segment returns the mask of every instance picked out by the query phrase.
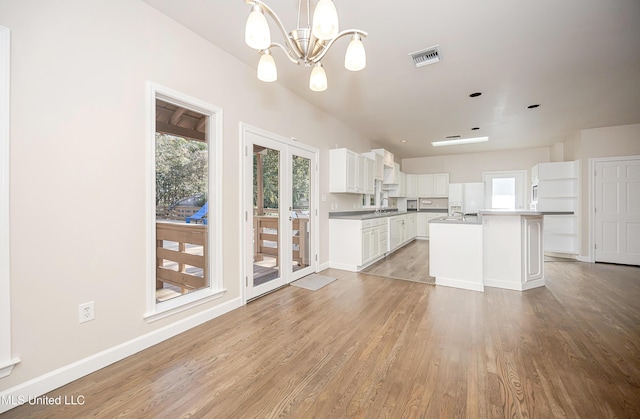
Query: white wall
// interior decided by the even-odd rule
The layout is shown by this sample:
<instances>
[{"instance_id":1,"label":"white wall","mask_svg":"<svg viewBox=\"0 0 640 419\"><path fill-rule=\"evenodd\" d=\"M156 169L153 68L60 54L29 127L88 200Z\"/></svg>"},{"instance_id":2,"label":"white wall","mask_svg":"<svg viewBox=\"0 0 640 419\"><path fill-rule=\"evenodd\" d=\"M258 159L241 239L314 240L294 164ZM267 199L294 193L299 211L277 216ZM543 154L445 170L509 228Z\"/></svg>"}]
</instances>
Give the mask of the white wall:
<instances>
[{"instance_id":1,"label":"white wall","mask_svg":"<svg viewBox=\"0 0 640 419\"><path fill-rule=\"evenodd\" d=\"M532 167L538 163L550 161L550 151L549 147L520 150L511 150L453 155L403 159L401 168L404 173L450 173L450 183L473 182L482 182L482 172L487 171L526 170L530 173Z\"/></svg>"},{"instance_id":2,"label":"white wall","mask_svg":"<svg viewBox=\"0 0 640 419\"><path fill-rule=\"evenodd\" d=\"M590 217L589 197L591 192L591 174L589 170L589 159L595 158L640 155L640 124L629 125L582 130L568 141L565 148L565 160L580 160L581 192L580 218L581 234L581 258L588 260L591 255L589 247Z\"/></svg>"},{"instance_id":3,"label":"white wall","mask_svg":"<svg viewBox=\"0 0 640 419\"><path fill-rule=\"evenodd\" d=\"M352 148L369 149L369 142L339 122L277 84L265 84L256 80L255 71L138 0L96 0L22 1L0 0L0 24L12 30L11 171L11 265L13 352L22 359L10 376L0 380L0 392L123 343L241 297L241 236L239 123L246 123L320 148L320 191L328 195L328 150L337 143L325 144L327 138L339 138ZM150 324L142 318L145 308L145 218L145 214L146 100L145 82L149 80L222 108L224 116L223 164L224 180L223 197L224 287L228 290L223 298ZM320 263L329 261L327 217L331 200L321 203ZM78 303L95 300L96 320L78 325Z\"/></svg>"}]
</instances>

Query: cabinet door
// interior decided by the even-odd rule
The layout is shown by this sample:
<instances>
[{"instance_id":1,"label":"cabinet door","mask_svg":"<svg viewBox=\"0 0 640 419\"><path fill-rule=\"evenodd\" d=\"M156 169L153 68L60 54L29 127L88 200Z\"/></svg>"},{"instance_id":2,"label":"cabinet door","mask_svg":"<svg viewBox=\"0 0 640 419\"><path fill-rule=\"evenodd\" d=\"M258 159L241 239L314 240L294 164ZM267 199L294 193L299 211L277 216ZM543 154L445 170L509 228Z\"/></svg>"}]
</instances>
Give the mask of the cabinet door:
<instances>
[{"instance_id":1,"label":"cabinet door","mask_svg":"<svg viewBox=\"0 0 640 419\"><path fill-rule=\"evenodd\" d=\"M351 151L347 151L346 158L346 191L349 192L356 193L358 188L358 182L357 171L358 169L357 154Z\"/></svg>"},{"instance_id":2,"label":"cabinet door","mask_svg":"<svg viewBox=\"0 0 640 419\"><path fill-rule=\"evenodd\" d=\"M371 249L371 228L367 228L369 229L362 230L362 257L361 264L363 265L367 263L372 260Z\"/></svg>"},{"instance_id":3,"label":"cabinet door","mask_svg":"<svg viewBox=\"0 0 640 419\"><path fill-rule=\"evenodd\" d=\"M423 174L419 175L418 179L419 197L433 197L434 191L435 193L434 186L434 174Z\"/></svg>"},{"instance_id":4,"label":"cabinet door","mask_svg":"<svg viewBox=\"0 0 640 419\"><path fill-rule=\"evenodd\" d=\"M449 176L448 172L443 174L434 174L434 182L435 196L440 197L448 197L449 180Z\"/></svg>"},{"instance_id":5,"label":"cabinet door","mask_svg":"<svg viewBox=\"0 0 640 419\"><path fill-rule=\"evenodd\" d=\"M416 233L418 237L427 237L428 235L428 214L426 213L418 213L417 216L417 229Z\"/></svg>"},{"instance_id":6,"label":"cabinet door","mask_svg":"<svg viewBox=\"0 0 640 419\"><path fill-rule=\"evenodd\" d=\"M376 165L376 161L366 157L363 159L364 163L364 169L365 185L363 193L368 194L374 194L375 190L374 186L375 184Z\"/></svg>"},{"instance_id":7,"label":"cabinet door","mask_svg":"<svg viewBox=\"0 0 640 419\"><path fill-rule=\"evenodd\" d=\"M418 196L418 175L412 174L407 174L406 177L406 196L409 198L417 198Z\"/></svg>"}]
</instances>

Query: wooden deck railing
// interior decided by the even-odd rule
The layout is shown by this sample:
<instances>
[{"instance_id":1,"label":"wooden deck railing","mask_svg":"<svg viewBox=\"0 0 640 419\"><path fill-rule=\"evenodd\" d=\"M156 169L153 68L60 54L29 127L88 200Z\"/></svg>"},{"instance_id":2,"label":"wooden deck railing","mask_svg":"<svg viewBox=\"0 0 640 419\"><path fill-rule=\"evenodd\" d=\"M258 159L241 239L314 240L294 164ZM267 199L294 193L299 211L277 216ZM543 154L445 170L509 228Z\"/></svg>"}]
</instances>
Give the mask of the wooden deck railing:
<instances>
[{"instance_id":1,"label":"wooden deck railing","mask_svg":"<svg viewBox=\"0 0 640 419\"><path fill-rule=\"evenodd\" d=\"M157 242L156 255L156 289L162 288L164 283L168 283L180 288L182 293L205 287L208 276L207 257L207 225L181 224L165 222L156 222L156 238ZM188 244L202 247L202 254L193 254L188 251ZM171 249L164 246L164 241L174 242L178 243L177 250ZM167 261L177 264L177 270L167 268ZM192 272L187 272L187 266L193 267Z\"/></svg>"},{"instance_id":2,"label":"wooden deck railing","mask_svg":"<svg viewBox=\"0 0 640 419\"><path fill-rule=\"evenodd\" d=\"M254 216L254 261L261 261L266 256L272 257L276 259L276 266L279 266L278 232L279 228L279 218L272 216ZM293 251L292 257L294 262L301 266L309 266L308 249L308 218L294 218L292 227L294 234L291 239L293 244L298 246Z\"/></svg>"}]
</instances>

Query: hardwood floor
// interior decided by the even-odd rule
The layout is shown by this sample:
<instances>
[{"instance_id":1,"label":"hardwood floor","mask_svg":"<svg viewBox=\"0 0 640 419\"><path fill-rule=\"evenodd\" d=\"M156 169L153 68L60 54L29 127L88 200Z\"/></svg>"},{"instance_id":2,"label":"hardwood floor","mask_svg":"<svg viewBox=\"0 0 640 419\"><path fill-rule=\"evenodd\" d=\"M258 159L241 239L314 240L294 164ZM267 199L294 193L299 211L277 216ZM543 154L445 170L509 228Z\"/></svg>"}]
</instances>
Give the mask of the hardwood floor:
<instances>
[{"instance_id":1,"label":"hardwood floor","mask_svg":"<svg viewBox=\"0 0 640 419\"><path fill-rule=\"evenodd\" d=\"M414 241L374 264L366 268L363 272L374 275L383 276L388 278L408 280L431 284L435 284L435 278L429 276L429 242L426 240L414 240Z\"/></svg>"},{"instance_id":2,"label":"hardwood floor","mask_svg":"<svg viewBox=\"0 0 640 419\"><path fill-rule=\"evenodd\" d=\"M21 406L2 415L2 419L19 418L153 417L158 418L204 417L227 418L274 417L308 418L384 417L393 418L505 417L640 418L640 268L575 262L546 263L547 287L521 292L489 288L482 293L335 270L321 272L339 279L315 292L290 286L50 393L50 397L84 397L84 406Z\"/></svg>"}]
</instances>

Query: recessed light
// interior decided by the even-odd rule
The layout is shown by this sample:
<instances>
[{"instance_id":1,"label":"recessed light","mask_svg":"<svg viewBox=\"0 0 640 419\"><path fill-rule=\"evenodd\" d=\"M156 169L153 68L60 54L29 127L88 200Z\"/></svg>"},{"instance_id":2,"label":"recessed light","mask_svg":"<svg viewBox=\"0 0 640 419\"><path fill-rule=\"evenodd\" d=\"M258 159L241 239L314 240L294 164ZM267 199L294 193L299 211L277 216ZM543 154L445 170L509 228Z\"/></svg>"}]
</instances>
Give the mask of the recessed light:
<instances>
[{"instance_id":1,"label":"recessed light","mask_svg":"<svg viewBox=\"0 0 640 419\"><path fill-rule=\"evenodd\" d=\"M534 109L539 107L541 105L539 104L535 104L527 106L528 109Z\"/></svg>"},{"instance_id":2,"label":"recessed light","mask_svg":"<svg viewBox=\"0 0 640 419\"><path fill-rule=\"evenodd\" d=\"M408 141L405 139L399 141L402 143L406 143Z\"/></svg>"},{"instance_id":3,"label":"recessed light","mask_svg":"<svg viewBox=\"0 0 640 419\"><path fill-rule=\"evenodd\" d=\"M431 142L432 146L436 147L443 146L457 145L484 142L488 142L488 137L476 137L472 138L462 138L446 140L438 141Z\"/></svg>"},{"instance_id":4,"label":"recessed light","mask_svg":"<svg viewBox=\"0 0 640 419\"><path fill-rule=\"evenodd\" d=\"M470 129L472 130L478 130L481 128L477 127L473 127L473 128Z\"/></svg>"},{"instance_id":5,"label":"recessed light","mask_svg":"<svg viewBox=\"0 0 640 419\"><path fill-rule=\"evenodd\" d=\"M469 96L473 98L473 97L477 97L483 94L480 92L475 92L469 95Z\"/></svg>"}]
</instances>

